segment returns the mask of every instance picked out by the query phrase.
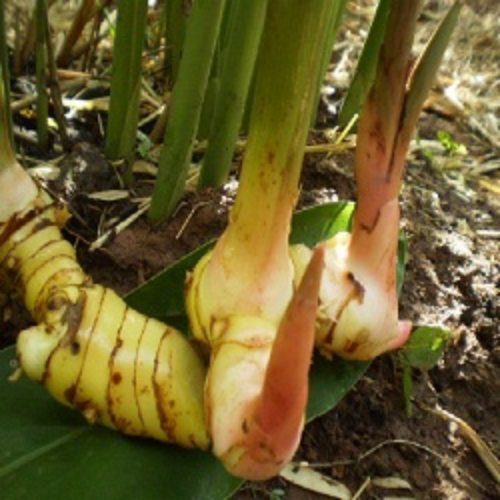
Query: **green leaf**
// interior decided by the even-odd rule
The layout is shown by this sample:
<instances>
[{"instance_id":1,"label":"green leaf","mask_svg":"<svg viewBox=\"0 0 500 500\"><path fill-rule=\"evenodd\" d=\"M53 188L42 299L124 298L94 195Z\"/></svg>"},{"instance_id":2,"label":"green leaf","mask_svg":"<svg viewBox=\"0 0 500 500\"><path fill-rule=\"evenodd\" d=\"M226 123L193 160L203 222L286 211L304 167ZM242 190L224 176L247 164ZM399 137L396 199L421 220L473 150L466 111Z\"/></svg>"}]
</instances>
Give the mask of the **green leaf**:
<instances>
[{"instance_id":1,"label":"green leaf","mask_svg":"<svg viewBox=\"0 0 500 500\"><path fill-rule=\"evenodd\" d=\"M438 326L423 326L414 331L406 344L401 351L403 358L411 367L423 370L430 370L435 366L441 357L448 341L452 337L452 333L448 330Z\"/></svg>"},{"instance_id":2,"label":"green leaf","mask_svg":"<svg viewBox=\"0 0 500 500\"><path fill-rule=\"evenodd\" d=\"M403 115L404 119L402 123L401 128L406 135L411 135L423 104L427 96L428 92L435 80L438 69L447 46L456 25L462 5L461 1L456 1L439 24L416 63L409 78L408 84L408 88Z\"/></svg>"},{"instance_id":3,"label":"green leaf","mask_svg":"<svg viewBox=\"0 0 500 500\"><path fill-rule=\"evenodd\" d=\"M400 297L404 281L404 277L407 260L407 253L408 245L406 233L400 230L398 245L396 271L396 279L397 293Z\"/></svg>"},{"instance_id":4,"label":"green leaf","mask_svg":"<svg viewBox=\"0 0 500 500\"><path fill-rule=\"evenodd\" d=\"M456 155L464 155L468 152L466 146L455 141L449 132L442 130L438 130L436 133L436 137L439 142L442 146L447 154L451 156Z\"/></svg>"},{"instance_id":5,"label":"green leaf","mask_svg":"<svg viewBox=\"0 0 500 500\"><path fill-rule=\"evenodd\" d=\"M437 363L441 357L448 341L452 337L452 333L448 330L437 326L424 326L418 328L414 331L404 347L399 351L398 356L403 369L403 390L406 412L409 418L412 416L413 410L412 395L413 391L413 384L412 373L413 369L428 370L432 369Z\"/></svg>"},{"instance_id":6,"label":"green leaf","mask_svg":"<svg viewBox=\"0 0 500 500\"><path fill-rule=\"evenodd\" d=\"M187 450L157 442L136 438L129 438L107 429L91 426L77 413L60 405L40 386L25 379L10 384L7 379L12 370L10 363L15 357L14 349L10 348L0 352L0 399L2 406L0 417L0 483L1 497L9 500L30 498L36 500L63 498L121 500L143 498L152 499L216 499L227 498L240 486L240 481L228 475L218 461L209 453Z\"/></svg>"},{"instance_id":7,"label":"green leaf","mask_svg":"<svg viewBox=\"0 0 500 500\"><path fill-rule=\"evenodd\" d=\"M302 243L311 247L323 240L330 238L338 232L349 230L355 204L350 202L337 202L335 203L329 203L300 211L295 214L292 221L292 229L290 239L291 244Z\"/></svg>"},{"instance_id":8,"label":"green leaf","mask_svg":"<svg viewBox=\"0 0 500 500\"><path fill-rule=\"evenodd\" d=\"M369 362L360 362L346 361L339 358L328 360L316 353L314 357L310 377L310 389L309 400L307 410L307 423L333 409L362 376L371 363Z\"/></svg>"},{"instance_id":9,"label":"green leaf","mask_svg":"<svg viewBox=\"0 0 500 500\"><path fill-rule=\"evenodd\" d=\"M403 390L403 396L405 405L405 409L407 417L412 417L413 413L413 404L412 400L413 392L413 388L412 369L408 363L403 363L403 372L402 376Z\"/></svg>"}]
</instances>

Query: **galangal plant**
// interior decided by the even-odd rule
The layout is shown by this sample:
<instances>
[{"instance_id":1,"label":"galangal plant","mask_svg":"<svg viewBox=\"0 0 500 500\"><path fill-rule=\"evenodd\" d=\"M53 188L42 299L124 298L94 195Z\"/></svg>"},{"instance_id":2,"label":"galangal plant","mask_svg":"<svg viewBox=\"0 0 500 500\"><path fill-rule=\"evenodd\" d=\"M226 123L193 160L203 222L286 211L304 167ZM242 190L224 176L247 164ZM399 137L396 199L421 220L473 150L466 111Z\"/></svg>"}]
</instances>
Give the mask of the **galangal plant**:
<instances>
[{"instance_id":1,"label":"galangal plant","mask_svg":"<svg viewBox=\"0 0 500 500\"><path fill-rule=\"evenodd\" d=\"M400 212L398 200L405 160L413 132L428 90L432 83L459 11L459 2L454 5L419 60L412 62L411 49L416 25L423 1L393 1L388 15L385 38L380 50L375 78L360 113L354 164L357 187L357 202L350 233L341 232L326 242L325 271L320 293L320 313L318 317L317 345L322 353L328 356L335 354L348 359L367 360L403 345L411 331L411 323L398 320L398 304L396 288L396 261ZM308 261L308 250L298 246L294 251L299 277L304 263Z\"/></svg>"},{"instance_id":2,"label":"galangal plant","mask_svg":"<svg viewBox=\"0 0 500 500\"><path fill-rule=\"evenodd\" d=\"M62 238L59 228L66 214L22 169L9 145L4 88L0 94L2 155L0 166L0 282L2 289L20 294L37 325L22 331L16 345L22 372L43 384L62 403L80 410L87 419L127 433L212 451L230 473L242 478L263 479L276 475L292 459L300 441L309 393L309 375L314 341L323 354L365 361L403 344L410 332L410 324L398 321L396 286L396 260L399 220L398 197L406 152L421 106L433 78L459 10L458 2L450 11L418 62L412 64L410 50L421 2L392 1L374 83L361 112L355 161L358 196L350 234L343 230L314 248L289 245L291 220L299 189L299 176L321 68L321 48L327 38L330 0L309 2L274 0L268 7L258 60L249 135L236 202L227 228L212 250L205 253L188 276L186 306L193 335L209 352L208 365L194 345L176 329L132 309L112 291L93 283L78 265L73 247ZM7 434L10 443L19 450L13 461L2 455L0 478L11 492L22 492L19 471L37 458ZM334 375L332 386L319 389L333 394L340 383L338 367L352 366L347 386L361 376L366 364L347 364L316 362L313 367ZM176 473L200 459L195 453L178 458L173 448L164 452ZM214 495L225 496L237 483L217 470L213 477ZM40 453L51 453L76 436L72 432L42 446ZM175 477L169 481L181 483L174 488L197 488ZM59 479L43 489L47 495L60 485ZM215 471L205 464L198 474ZM126 457L134 457L135 446ZM34 478L40 472L30 468Z\"/></svg>"},{"instance_id":3,"label":"galangal plant","mask_svg":"<svg viewBox=\"0 0 500 500\"><path fill-rule=\"evenodd\" d=\"M205 390L207 419L215 453L234 474L253 479L264 479L275 475L292 457L299 443L307 400L308 372L313 345L316 310L322 250L318 251L296 293L303 294L306 287L311 297L294 297L294 272L288 246L291 218L298 195L298 185L307 134L316 93L316 80L310 77L319 71L330 2L320 1L310 4L275 0L269 4L256 73L256 83L248 142L243 163L240 184L228 227L211 252L199 262L188 281L187 308L194 336L209 345L212 352ZM300 313L290 309L290 305L304 310ZM245 379L246 389L240 388Z\"/></svg>"}]
</instances>

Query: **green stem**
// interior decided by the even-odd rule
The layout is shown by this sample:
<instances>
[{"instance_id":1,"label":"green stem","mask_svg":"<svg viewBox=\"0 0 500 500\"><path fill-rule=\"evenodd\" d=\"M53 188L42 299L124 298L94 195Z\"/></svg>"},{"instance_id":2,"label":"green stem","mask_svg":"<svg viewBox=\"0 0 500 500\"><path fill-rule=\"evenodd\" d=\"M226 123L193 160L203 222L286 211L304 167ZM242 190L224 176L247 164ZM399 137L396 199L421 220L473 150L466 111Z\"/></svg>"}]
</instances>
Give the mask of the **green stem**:
<instances>
[{"instance_id":1,"label":"green stem","mask_svg":"<svg viewBox=\"0 0 500 500\"><path fill-rule=\"evenodd\" d=\"M221 79L220 90L216 105L210 137L200 176L198 188L204 188L210 186L217 187L226 182L231 166L234 149L242 119L263 29L267 4L267 0L239 0L231 24L231 31Z\"/></svg>"},{"instance_id":2,"label":"green stem","mask_svg":"<svg viewBox=\"0 0 500 500\"><path fill-rule=\"evenodd\" d=\"M169 72L170 80L169 84L174 85L177 79L185 36L186 26L189 14L185 0L170 0L165 3L166 45L165 58Z\"/></svg>"},{"instance_id":3,"label":"green stem","mask_svg":"<svg viewBox=\"0 0 500 500\"><path fill-rule=\"evenodd\" d=\"M111 90L105 155L110 160L124 159L130 166L135 148L139 110L139 106L141 83L142 56L144 44L148 7L148 0L120 0L118 6L118 13L111 80Z\"/></svg>"},{"instance_id":4,"label":"green stem","mask_svg":"<svg viewBox=\"0 0 500 500\"><path fill-rule=\"evenodd\" d=\"M329 16L327 32L327 37L323 49L322 60L316 76L317 82L317 97L315 105L315 109L318 109L320 98L320 91L324 81L325 75L331 62L333 48L344 10L348 0L338 0L333 2L333 6L330 11ZM314 126L316 115L311 118L313 118L312 125Z\"/></svg>"},{"instance_id":5,"label":"green stem","mask_svg":"<svg viewBox=\"0 0 500 500\"><path fill-rule=\"evenodd\" d=\"M37 0L36 7L36 16L37 20L36 27L36 73L37 95L37 103L36 107L37 115L37 123L38 145L41 151L45 151L48 146L48 104L47 81L47 53L46 49L47 19L47 6L45 0Z\"/></svg>"},{"instance_id":6,"label":"green stem","mask_svg":"<svg viewBox=\"0 0 500 500\"><path fill-rule=\"evenodd\" d=\"M207 253L198 263L187 283L187 306L193 335L213 346L205 389L205 400L214 453L231 473L247 479L262 480L274 476L293 457L300 439L308 391L308 378L324 253L323 246L315 253L296 294L293 285L294 272L288 246L291 216L298 194L298 184L309 126L317 92L317 79L326 37L331 0L273 0L269 2L256 71L255 93L247 143L238 192L228 227L211 253Z\"/></svg>"},{"instance_id":7,"label":"green stem","mask_svg":"<svg viewBox=\"0 0 500 500\"><path fill-rule=\"evenodd\" d=\"M214 51L211 67L210 74L203 99L203 104L198 124L196 139L199 142L208 140L214 116L216 102L220 91L220 85L222 61L222 51L219 34L219 38Z\"/></svg>"},{"instance_id":8,"label":"green stem","mask_svg":"<svg viewBox=\"0 0 500 500\"><path fill-rule=\"evenodd\" d=\"M302 2L289 2L282 0L274 0L269 6L268 19L264 33L256 83L256 91L250 125L249 135L238 194L233 211L231 229L238 233L251 234L251 240L237 237L237 241L254 254L256 248L261 247L260 255L264 262L269 250L263 247L262 242L280 240L287 243L290 217L298 194L298 184L306 140L309 129L309 121L316 92L316 85L311 83L311 74L315 74L321 59L324 37L325 25L325 15L329 9L327 1L316 1L306 7Z\"/></svg>"},{"instance_id":9,"label":"green stem","mask_svg":"<svg viewBox=\"0 0 500 500\"><path fill-rule=\"evenodd\" d=\"M172 102L159 162L157 179L155 184L149 216L152 221L158 222L166 218L173 210L183 192L195 138L212 61L226 0L197 0L193 5L193 9L188 24L182 59L180 64L178 78L173 91Z\"/></svg>"},{"instance_id":10,"label":"green stem","mask_svg":"<svg viewBox=\"0 0 500 500\"><path fill-rule=\"evenodd\" d=\"M11 126L10 103L6 88L8 84L6 80L6 67L2 62L0 69L1 73L0 96L0 172L8 169L17 162L12 145ZM4 37L5 30L0 36Z\"/></svg>"},{"instance_id":11,"label":"green stem","mask_svg":"<svg viewBox=\"0 0 500 500\"><path fill-rule=\"evenodd\" d=\"M0 0L0 84L1 88L0 103L0 143L2 146L0 153L0 169L5 165L2 156L4 147L12 149L11 145L13 144L12 117L10 111L10 79L8 49L6 38L5 17L5 4L4 0Z\"/></svg>"}]
</instances>

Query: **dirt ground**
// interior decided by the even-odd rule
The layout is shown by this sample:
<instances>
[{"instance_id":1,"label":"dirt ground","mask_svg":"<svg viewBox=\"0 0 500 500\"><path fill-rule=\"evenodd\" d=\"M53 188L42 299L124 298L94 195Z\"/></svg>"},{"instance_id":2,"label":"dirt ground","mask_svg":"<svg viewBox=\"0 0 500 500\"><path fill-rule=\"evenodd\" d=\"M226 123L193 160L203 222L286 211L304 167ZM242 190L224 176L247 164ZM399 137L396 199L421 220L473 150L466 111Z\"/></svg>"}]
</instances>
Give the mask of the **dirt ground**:
<instances>
[{"instance_id":1,"label":"dirt ground","mask_svg":"<svg viewBox=\"0 0 500 500\"><path fill-rule=\"evenodd\" d=\"M415 143L410 154L401 196L402 226L408 237L408 261L399 314L417 325L438 324L450 329L454 335L437 367L426 373L414 372L414 414L409 418L405 412L401 368L394 356L386 355L374 361L363 378L335 409L306 427L296 461L305 461L327 476L343 483L361 499L410 498L435 500L500 499L500 487L456 424L432 411L437 406L464 420L485 442L496 456L500 456L500 263L500 198L498 192L499 168L477 168L500 157L500 148L467 120L436 105L429 105L419 124L419 142ZM96 186L78 185L72 204L76 213L68 226L66 234L77 246L80 261L94 280L113 288L123 295L199 245L220 235L225 226L236 188L234 182L223 189L200 193L188 192L171 220L160 228L152 228L144 216L91 252L88 244L96 239L102 220L122 220L130 213L130 205L90 199L85 195L97 190ZM355 200L355 186L352 170L352 149L338 155L310 154L305 157L300 207L310 206L332 200ZM233 499L318 499L326 497L298 487L280 478L264 483L246 483ZM76 158L85 158L90 165L104 165L99 148L82 143L77 146L73 157L66 160L69 169ZM15 332L29 321L14 304L10 316L2 319L2 330ZM438 131L448 131L454 144L466 146L466 154L446 152L436 137ZM139 175L134 189L138 196L150 193L151 178ZM407 481L407 487L383 488L375 478L399 478ZM495 2L471 2L477 14L492 13ZM100 179L99 191L106 179Z\"/></svg>"}]
</instances>

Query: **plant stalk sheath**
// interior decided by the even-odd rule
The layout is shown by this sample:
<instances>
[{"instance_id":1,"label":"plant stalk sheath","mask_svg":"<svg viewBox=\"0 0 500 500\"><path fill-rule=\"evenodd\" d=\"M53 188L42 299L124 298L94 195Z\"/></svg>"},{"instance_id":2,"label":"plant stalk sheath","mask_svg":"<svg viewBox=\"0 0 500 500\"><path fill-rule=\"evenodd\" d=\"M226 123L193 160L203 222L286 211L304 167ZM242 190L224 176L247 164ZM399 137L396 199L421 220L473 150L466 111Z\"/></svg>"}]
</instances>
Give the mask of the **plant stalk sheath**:
<instances>
[{"instance_id":1,"label":"plant stalk sheath","mask_svg":"<svg viewBox=\"0 0 500 500\"><path fill-rule=\"evenodd\" d=\"M157 179L155 184L149 216L152 221L160 222L171 214L183 192L204 99L206 87L226 0L197 0L193 5L191 16L188 23L182 58L180 63L178 77L173 91L172 102L159 162Z\"/></svg>"},{"instance_id":2,"label":"plant stalk sheath","mask_svg":"<svg viewBox=\"0 0 500 500\"><path fill-rule=\"evenodd\" d=\"M231 25L231 34L224 61L219 92L216 104L208 145L201 172L198 187L203 188L210 186L219 188L227 179L231 166L234 150L244 111L264 24L267 0L239 0Z\"/></svg>"}]
</instances>

